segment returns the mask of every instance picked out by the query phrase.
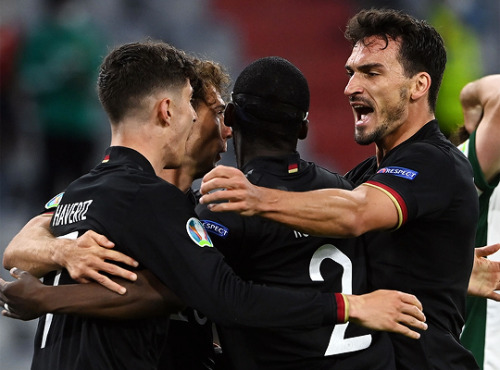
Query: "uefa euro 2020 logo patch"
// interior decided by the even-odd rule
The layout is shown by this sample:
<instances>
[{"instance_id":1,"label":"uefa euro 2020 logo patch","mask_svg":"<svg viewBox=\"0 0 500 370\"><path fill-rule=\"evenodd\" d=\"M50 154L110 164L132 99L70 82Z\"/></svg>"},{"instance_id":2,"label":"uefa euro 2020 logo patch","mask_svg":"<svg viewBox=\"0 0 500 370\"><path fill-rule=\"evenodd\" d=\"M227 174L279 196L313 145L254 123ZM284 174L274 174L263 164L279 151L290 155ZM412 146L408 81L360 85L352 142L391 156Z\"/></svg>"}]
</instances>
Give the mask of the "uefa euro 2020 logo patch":
<instances>
[{"instance_id":1,"label":"uefa euro 2020 logo patch","mask_svg":"<svg viewBox=\"0 0 500 370\"><path fill-rule=\"evenodd\" d=\"M60 203L64 194L64 192L61 192L54 197L48 202L45 204L45 208L48 210L52 208L56 208Z\"/></svg>"},{"instance_id":2,"label":"uefa euro 2020 logo patch","mask_svg":"<svg viewBox=\"0 0 500 370\"><path fill-rule=\"evenodd\" d=\"M190 237L198 246L203 247L213 247L212 242L207 232L204 228L200 221L196 218L193 217L188 220L186 224L186 228L187 232Z\"/></svg>"}]
</instances>

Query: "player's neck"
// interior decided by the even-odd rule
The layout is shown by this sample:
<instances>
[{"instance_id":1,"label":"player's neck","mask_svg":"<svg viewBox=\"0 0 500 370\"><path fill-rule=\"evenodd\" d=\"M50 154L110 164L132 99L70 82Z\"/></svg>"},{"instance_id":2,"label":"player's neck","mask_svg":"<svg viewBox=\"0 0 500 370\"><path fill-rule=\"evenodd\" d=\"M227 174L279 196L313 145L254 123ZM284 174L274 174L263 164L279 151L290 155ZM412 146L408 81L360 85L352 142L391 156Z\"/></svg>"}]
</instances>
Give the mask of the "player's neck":
<instances>
[{"instance_id":1,"label":"player's neck","mask_svg":"<svg viewBox=\"0 0 500 370\"><path fill-rule=\"evenodd\" d=\"M376 142L377 150L377 158L379 163L388 152L407 140L417 133L422 127L435 118L434 114L429 112L424 108L419 112L414 112L410 111L410 113L405 121L391 132L386 135L380 140Z\"/></svg>"},{"instance_id":2,"label":"player's neck","mask_svg":"<svg viewBox=\"0 0 500 370\"><path fill-rule=\"evenodd\" d=\"M134 125L132 130L130 127L119 127L112 130L111 146L120 146L130 148L138 152L146 158L151 164L156 174L159 175L165 166L165 159L164 146L157 137L148 134L147 130L144 126L134 127Z\"/></svg>"},{"instance_id":3,"label":"player's neck","mask_svg":"<svg viewBox=\"0 0 500 370\"><path fill-rule=\"evenodd\" d=\"M191 171L187 171L184 167L180 166L182 167L175 169L163 169L159 176L166 181L178 187L181 191L186 192L191 186L194 179L191 173Z\"/></svg>"},{"instance_id":4,"label":"player's neck","mask_svg":"<svg viewBox=\"0 0 500 370\"><path fill-rule=\"evenodd\" d=\"M275 150L271 150L267 149L268 150L261 150L245 152L238 156L237 161L240 168L242 167L252 160L259 157L282 157L290 155L296 151Z\"/></svg>"}]
</instances>

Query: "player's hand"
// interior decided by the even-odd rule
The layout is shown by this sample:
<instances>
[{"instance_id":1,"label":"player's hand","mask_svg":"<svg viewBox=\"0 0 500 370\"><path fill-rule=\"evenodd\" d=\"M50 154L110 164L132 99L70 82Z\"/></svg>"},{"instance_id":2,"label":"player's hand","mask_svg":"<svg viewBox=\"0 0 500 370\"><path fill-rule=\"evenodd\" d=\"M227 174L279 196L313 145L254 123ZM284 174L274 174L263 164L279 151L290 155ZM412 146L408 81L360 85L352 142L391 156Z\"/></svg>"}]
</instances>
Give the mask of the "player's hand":
<instances>
[{"instance_id":1,"label":"player's hand","mask_svg":"<svg viewBox=\"0 0 500 370\"><path fill-rule=\"evenodd\" d=\"M500 290L500 261L495 261L484 257L488 256L500 250L500 243L475 249L475 255L473 269L470 277L468 289L468 295L477 296L491 299L496 301L500 301L500 294L494 291L496 290Z\"/></svg>"},{"instance_id":2,"label":"player's hand","mask_svg":"<svg viewBox=\"0 0 500 370\"><path fill-rule=\"evenodd\" d=\"M246 216L253 216L260 212L258 207L262 200L262 189L250 183L244 174L239 170L233 167L219 165L204 176L200 189L200 191L203 195L200 199L200 204L208 204L208 208L213 211L234 211Z\"/></svg>"},{"instance_id":3,"label":"player's hand","mask_svg":"<svg viewBox=\"0 0 500 370\"><path fill-rule=\"evenodd\" d=\"M109 261L119 262L134 267L138 267L138 262L122 253L111 249L114 247L114 243L108 240L105 236L90 230L85 233L75 240L66 239L60 243L65 243L65 247L56 249L54 259L57 263L66 268L72 278L79 283L86 283L90 281L95 281L107 288L120 294L124 294L126 289L106 276L102 272L132 281L137 280L137 275L131 271L121 267Z\"/></svg>"},{"instance_id":4,"label":"player's hand","mask_svg":"<svg viewBox=\"0 0 500 370\"><path fill-rule=\"evenodd\" d=\"M422 306L419 300L413 295L397 291L389 290L378 290L371 293L360 295L346 295L349 302L349 321L366 327L371 329L399 333L413 339L420 339L420 333L409 328L411 327L421 330L427 330L426 318L422 311Z\"/></svg>"},{"instance_id":5,"label":"player's hand","mask_svg":"<svg viewBox=\"0 0 500 370\"><path fill-rule=\"evenodd\" d=\"M0 305L4 308L1 315L12 318L27 321L38 317L44 314L41 303L37 300L45 286L35 277L27 272L13 267L10 271L11 274L16 280L8 282L0 278Z\"/></svg>"}]
</instances>

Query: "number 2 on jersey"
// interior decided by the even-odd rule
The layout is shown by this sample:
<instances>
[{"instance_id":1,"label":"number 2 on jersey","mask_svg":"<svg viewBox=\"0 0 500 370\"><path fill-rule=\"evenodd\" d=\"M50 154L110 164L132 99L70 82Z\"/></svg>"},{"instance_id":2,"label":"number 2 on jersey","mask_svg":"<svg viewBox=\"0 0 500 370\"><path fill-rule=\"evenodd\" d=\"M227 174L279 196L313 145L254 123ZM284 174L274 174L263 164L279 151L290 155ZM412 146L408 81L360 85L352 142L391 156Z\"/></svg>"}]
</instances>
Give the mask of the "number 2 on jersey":
<instances>
[{"instance_id":1,"label":"number 2 on jersey","mask_svg":"<svg viewBox=\"0 0 500 370\"><path fill-rule=\"evenodd\" d=\"M311 260L309 267L310 278L314 281L324 281L320 269L321 263L326 259L331 259L343 268L342 281L342 293L347 294L352 294L352 264L349 258L337 248L331 244L326 244L317 249ZM349 338L345 338L345 333L349 323L335 325L327 348L324 356L334 355L339 354L352 352L368 348L373 340L371 334Z\"/></svg>"}]
</instances>

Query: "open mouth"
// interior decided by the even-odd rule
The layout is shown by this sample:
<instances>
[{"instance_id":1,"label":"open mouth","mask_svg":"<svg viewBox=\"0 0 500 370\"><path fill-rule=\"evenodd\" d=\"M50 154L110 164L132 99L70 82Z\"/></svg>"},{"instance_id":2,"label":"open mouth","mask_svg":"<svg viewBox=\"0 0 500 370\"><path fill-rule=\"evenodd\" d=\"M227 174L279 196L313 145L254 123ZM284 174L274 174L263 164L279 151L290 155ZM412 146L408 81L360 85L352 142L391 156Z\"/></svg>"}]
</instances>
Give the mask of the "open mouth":
<instances>
[{"instance_id":1,"label":"open mouth","mask_svg":"<svg viewBox=\"0 0 500 370\"><path fill-rule=\"evenodd\" d=\"M368 115L369 114L374 112L373 108L369 106L361 104L352 104L352 108L355 113L356 122L363 121L365 120Z\"/></svg>"}]
</instances>

